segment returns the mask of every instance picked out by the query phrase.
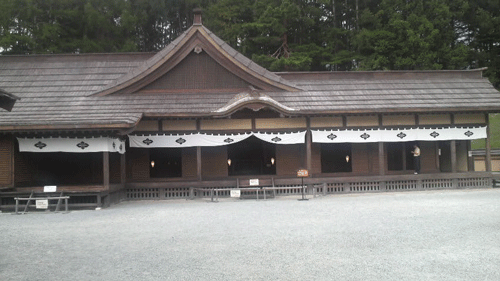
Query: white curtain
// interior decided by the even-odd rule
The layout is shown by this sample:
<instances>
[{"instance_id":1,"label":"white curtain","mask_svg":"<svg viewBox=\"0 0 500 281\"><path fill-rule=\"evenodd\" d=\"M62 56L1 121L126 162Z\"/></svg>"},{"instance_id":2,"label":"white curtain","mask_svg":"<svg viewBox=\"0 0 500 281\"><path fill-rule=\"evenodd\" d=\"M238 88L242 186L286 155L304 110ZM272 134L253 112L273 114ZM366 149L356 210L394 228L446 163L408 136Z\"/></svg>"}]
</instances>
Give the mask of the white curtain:
<instances>
[{"instance_id":1,"label":"white curtain","mask_svg":"<svg viewBox=\"0 0 500 281\"><path fill-rule=\"evenodd\" d=\"M183 147L192 147L221 146L236 143L246 139L251 136L254 136L264 141L277 144L290 144L305 143L305 130L304 132L284 133L255 133L251 132L239 134L211 134L199 133L187 134L165 135L129 135L130 147L149 148L168 147L166 148Z\"/></svg>"},{"instance_id":2,"label":"white curtain","mask_svg":"<svg viewBox=\"0 0 500 281\"><path fill-rule=\"evenodd\" d=\"M17 138L21 152L68 152L77 153L100 152L117 152L121 154L125 153L125 142L119 139L104 137L98 137L94 138Z\"/></svg>"},{"instance_id":3,"label":"white curtain","mask_svg":"<svg viewBox=\"0 0 500 281\"><path fill-rule=\"evenodd\" d=\"M318 143L359 143L382 142L396 142L419 141L432 141L455 140L465 140L482 139L486 138L486 126L482 127L444 127L422 128L400 129L384 129L338 130L312 130L312 141Z\"/></svg>"}]
</instances>

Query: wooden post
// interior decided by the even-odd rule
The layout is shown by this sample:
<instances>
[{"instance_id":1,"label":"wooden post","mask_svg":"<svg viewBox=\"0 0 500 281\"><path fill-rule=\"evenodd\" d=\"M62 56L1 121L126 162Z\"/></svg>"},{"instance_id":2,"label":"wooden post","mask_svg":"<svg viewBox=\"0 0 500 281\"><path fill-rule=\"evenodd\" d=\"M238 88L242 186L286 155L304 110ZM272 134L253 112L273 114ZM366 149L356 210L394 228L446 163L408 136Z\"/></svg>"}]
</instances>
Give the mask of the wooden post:
<instances>
[{"instance_id":1,"label":"wooden post","mask_svg":"<svg viewBox=\"0 0 500 281\"><path fill-rule=\"evenodd\" d=\"M457 163L456 146L456 142L455 140L451 140L450 143L451 162L451 169L452 173L456 173L457 171Z\"/></svg>"},{"instance_id":2,"label":"wooden post","mask_svg":"<svg viewBox=\"0 0 500 281\"><path fill-rule=\"evenodd\" d=\"M197 148L197 177L200 182L202 179L202 169L201 152L201 148L199 145Z\"/></svg>"},{"instance_id":3,"label":"wooden post","mask_svg":"<svg viewBox=\"0 0 500 281\"><path fill-rule=\"evenodd\" d=\"M487 172L491 172L492 171L491 160L491 137L490 132L489 115L487 114L485 114L486 124L487 124L486 129L486 133L485 150L485 167Z\"/></svg>"},{"instance_id":4,"label":"wooden post","mask_svg":"<svg viewBox=\"0 0 500 281\"><path fill-rule=\"evenodd\" d=\"M436 160L435 162L436 168L439 172L440 170L440 157L439 153L440 149L439 146L439 142L436 142L435 145L435 150Z\"/></svg>"},{"instance_id":5,"label":"wooden post","mask_svg":"<svg viewBox=\"0 0 500 281\"><path fill-rule=\"evenodd\" d=\"M109 190L110 176L109 157L109 152L105 151L107 152L103 152L103 185L106 190Z\"/></svg>"},{"instance_id":6,"label":"wooden post","mask_svg":"<svg viewBox=\"0 0 500 281\"><path fill-rule=\"evenodd\" d=\"M125 153L120 155L120 182L121 184L125 184L126 182L126 158Z\"/></svg>"},{"instance_id":7,"label":"wooden post","mask_svg":"<svg viewBox=\"0 0 500 281\"><path fill-rule=\"evenodd\" d=\"M309 172L310 176L311 175L312 167L312 134L310 130L308 129L306 132L306 168Z\"/></svg>"},{"instance_id":8,"label":"wooden post","mask_svg":"<svg viewBox=\"0 0 500 281\"><path fill-rule=\"evenodd\" d=\"M379 160L379 175L383 176L384 174L385 176L385 157L384 148L384 144L383 142L379 142L379 156L378 154Z\"/></svg>"},{"instance_id":9,"label":"wooden post","mask_svg":"<svg viewBox=\"0 0 500 281\"><path fill-rule=\"evenodd\" d=\"M474 163L473 158L471 154L472 149L471 146L471 142L469 139L467 142L466 140L467 152L467 169L470 173L470 171L474 171Z\"/></svg>"}]
</instances>

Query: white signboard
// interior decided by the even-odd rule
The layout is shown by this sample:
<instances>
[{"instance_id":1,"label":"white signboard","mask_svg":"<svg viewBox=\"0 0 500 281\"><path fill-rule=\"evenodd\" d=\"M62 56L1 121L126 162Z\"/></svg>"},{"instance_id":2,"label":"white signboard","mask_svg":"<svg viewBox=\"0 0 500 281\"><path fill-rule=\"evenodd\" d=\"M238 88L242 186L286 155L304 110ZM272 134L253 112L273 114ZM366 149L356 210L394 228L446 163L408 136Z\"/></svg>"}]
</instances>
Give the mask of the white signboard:
<instances>
[{"instance_id":1,"label":"white signboard","mask_svg":"<svg viewBox=\"0 0 500 281\"><path fill-rule=\"evenodd\" d=\"M259 179L250 179L249 181L249 185L252 186L258 186L259 184Z\"/></svg>"},{"instance_id":2,"label":"white signboard","mask_svg":"<svg viewBox=\"0 0 500 281\"><path fill-rule=\"evenodd\" d=\"M238 189L231 189L230 193L230 197L232 197L239 198L241 195L241 191Z\"/></svg>"},{"instance_id":3,"label":"white signboard","mask_svg":"<svg viewBox=\"0 0 500 281\"><path fill-rule=\"evenodd\" d=\"M48 200L46 199L39 199L41 200L36 200L36 209L48 209Z\"/></svg>"},{"instance_id":4,"label":"white signboard","mask_svg":"<svg viewBox=\"0 0 500 281\"><path fill-rule=\"evenodd\" d=\"M57 188L57 186L44 186L44 192L56 192Z\"/></svg>"}]
</instances>

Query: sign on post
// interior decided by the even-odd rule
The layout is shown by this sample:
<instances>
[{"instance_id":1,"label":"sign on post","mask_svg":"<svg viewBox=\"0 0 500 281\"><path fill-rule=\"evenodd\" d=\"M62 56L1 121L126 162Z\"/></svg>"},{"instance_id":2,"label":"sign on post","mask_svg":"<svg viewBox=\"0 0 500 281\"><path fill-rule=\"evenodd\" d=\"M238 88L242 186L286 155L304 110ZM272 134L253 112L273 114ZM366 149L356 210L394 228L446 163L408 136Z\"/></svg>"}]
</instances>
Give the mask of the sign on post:
<instances>
[{"instance_id":1,"label":"sign on post","mask_svg":"<svg viewBox=\"0 0 500 281\"><path fill-rule=\"evenodd\" d=\"M305 190L304 181L304 177L308 177L309 175L308 170L306 169L299 169L297 172L297 177L300 177L302 181L302 199L297 199L300 201L306 201L309 200L305 198Z\"/></svg>"},{"instance_id":2,"label":"sign on post","mask_svg":"<svg viewBox=\"0 0 500 281\"><path fill-rule=\"evenodd\" d=\"M309 176L308 171L307 169L301 169L297 171L297 177L307 177Z\"/></svg>"}]
</instances>

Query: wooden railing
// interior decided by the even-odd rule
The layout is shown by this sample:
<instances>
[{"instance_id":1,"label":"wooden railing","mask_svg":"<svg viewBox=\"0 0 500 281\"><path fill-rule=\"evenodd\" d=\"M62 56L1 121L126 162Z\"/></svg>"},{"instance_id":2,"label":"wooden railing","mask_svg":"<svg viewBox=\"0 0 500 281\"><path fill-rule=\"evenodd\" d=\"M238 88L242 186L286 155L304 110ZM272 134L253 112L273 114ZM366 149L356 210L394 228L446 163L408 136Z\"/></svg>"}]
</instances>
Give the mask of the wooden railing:
<instances>
[{"instance_id":1,"label":"wooden railing","mask_svg":"<svg viewBox=\"0 0 500 281\"><path fill-rule=\"evenodd\" d=\"M485 188L492 187L492 173L480 172L470 173L451 173L406 175L373 176L357 177L327 177L307 178L304 182L308 195L319 195L376 192L410 191L425 190L472 188ZM161 182L149 183L128 183L125 190L127 200L151 200L191 198L205 198L214 196L216 189L218 197L229 197L231 189L241 189L244 193L246 185L241 185L239 179L225 179L212 181ZM295 178L267 178L268 186L263 185L259 188L268 187L268 191L272 190L273 196L301 195L302 191L301 179Z\"/></svg>"}]
</instances>

